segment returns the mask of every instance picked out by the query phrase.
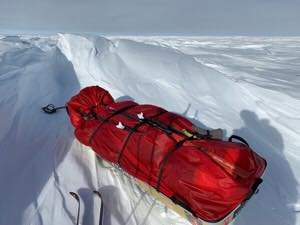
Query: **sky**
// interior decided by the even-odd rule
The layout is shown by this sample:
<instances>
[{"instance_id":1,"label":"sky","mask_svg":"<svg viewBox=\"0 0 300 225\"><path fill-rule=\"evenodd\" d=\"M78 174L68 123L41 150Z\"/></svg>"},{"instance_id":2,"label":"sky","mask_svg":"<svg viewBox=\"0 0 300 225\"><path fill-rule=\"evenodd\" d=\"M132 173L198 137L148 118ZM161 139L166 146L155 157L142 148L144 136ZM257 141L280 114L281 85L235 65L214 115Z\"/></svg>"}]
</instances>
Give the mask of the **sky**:
<instances>
[{"instance_id":1,"label":"sky","mask_svg":"<svg viewBox=\"0 0 300 225\"><path fill-rule=\"evenodd\" d=\"M0 0L0 32L57 32L79 32L96 33L106 35L184 35L191 36L206 35L229 36L233 35L268 36L295 36L300 35L300 0L195 0L21 0Z\"/></svg>"}]
</instances>

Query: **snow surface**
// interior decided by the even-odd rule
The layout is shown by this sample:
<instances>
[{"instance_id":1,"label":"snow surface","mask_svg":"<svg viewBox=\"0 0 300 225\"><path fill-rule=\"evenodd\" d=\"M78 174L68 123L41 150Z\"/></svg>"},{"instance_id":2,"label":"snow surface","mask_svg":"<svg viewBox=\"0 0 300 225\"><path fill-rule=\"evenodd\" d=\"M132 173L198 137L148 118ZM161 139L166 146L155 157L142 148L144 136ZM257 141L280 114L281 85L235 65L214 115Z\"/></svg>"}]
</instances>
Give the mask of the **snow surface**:
<instances>
[{"instance_id":1,"label":"snow surface","mask_svg":"<svg viewBox=\"0 0 300 225\"><path fill-rule=\"evenodd\" d=\"M233 133L243 136L257 152L267 159L268 165L264 182L259 193L244 208L234 224L239 225L300 225L300 185L300 138L300 38L219 38L203 37L199 38L123 37L103 37L62 34L47 37L29 36L0 36L0 200L0 225L74 224L76 212L76 201L67 193L74 190L80 194L83 204L80 218L82 224L97 224L100 203L90 190L98 189L104 197L105 207L105 225L140 225L144 224L179 225L188 223L138 189L131 179L97 159L92 151L74 139L73 132L66 113L62 111L52 115L43 114L40 108L49 103L62 105L83 87L91 85L99 85L107 89L117 100L132 99L140 103L152 103L186 116L201 127L225 129L227 138Z\"/></svg>"}]
</instances>

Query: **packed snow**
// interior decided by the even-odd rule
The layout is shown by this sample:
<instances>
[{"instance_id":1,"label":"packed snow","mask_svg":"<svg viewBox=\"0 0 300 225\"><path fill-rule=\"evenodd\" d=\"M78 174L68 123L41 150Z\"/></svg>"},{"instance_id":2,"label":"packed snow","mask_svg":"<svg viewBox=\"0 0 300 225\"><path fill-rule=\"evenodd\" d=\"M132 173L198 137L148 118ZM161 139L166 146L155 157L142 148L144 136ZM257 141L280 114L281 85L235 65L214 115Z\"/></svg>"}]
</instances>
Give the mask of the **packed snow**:
<instances>
[{"instance_id":1,"label":"packed snow","mask_svg":"<svg viewBox=\"0 0 300 225\"><path fill-rule=\"evenodd\" d=\"M105 37L61 34L46 37L32 36L0 36L0 191L0 225L75 224L77 202L70 196L69 191L78 192L83 203L80 218L80 224L98 224L100 201L93 195L92 190L99 190L104 197L104 225L181 225L189 223L139 189L131 178L111 167L96 157L93 151L76 141L66 112L62 111L49 115L42 112L41 107L51 103L61 106L82 88L91 85L98 85L106 89L118 100L133 99L139 103L152 103L187 117L200 127L209 128L223 128L227 137L234 133L243 137L250 143L251 147L268 161L268 166L260 192L251 199L236 219L234 225L300 225L300 198L298 194L300 190L300 139L300 38L192 37Z\"/></svg>"}]
</instances>

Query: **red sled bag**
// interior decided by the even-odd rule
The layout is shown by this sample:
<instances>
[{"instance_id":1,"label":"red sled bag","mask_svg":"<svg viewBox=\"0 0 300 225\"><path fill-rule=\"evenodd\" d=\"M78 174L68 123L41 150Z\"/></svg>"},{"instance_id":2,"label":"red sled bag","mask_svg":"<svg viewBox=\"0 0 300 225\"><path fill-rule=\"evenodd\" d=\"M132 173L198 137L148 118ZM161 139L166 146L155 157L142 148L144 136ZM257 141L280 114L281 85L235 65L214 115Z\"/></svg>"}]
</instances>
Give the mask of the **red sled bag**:
<instances>
[{"instance_id":1,"label":"red sled bag","mask_svg":"<svg viewBox=\"0 0 300 225\"><path fill-rule=\"evenodd\" d=\"M199 135L195 127L188 119L153 105L140 105L132 101L115 102L111 95L105 90L97 86L91 86L83 89L67 103L67 108L71 122L75 129L75 135L80 142L90 147L102 158L120 167L129 174L147 183L166 196L189 211L202 220L212 223L223 219L251 196L261 181L261 177L266 167L266 161L252 150L246 143L231 142L234 137L242 141L244 140L234 135L229 141L216 140L207 135Z\"/></svg>"}]
</instances>

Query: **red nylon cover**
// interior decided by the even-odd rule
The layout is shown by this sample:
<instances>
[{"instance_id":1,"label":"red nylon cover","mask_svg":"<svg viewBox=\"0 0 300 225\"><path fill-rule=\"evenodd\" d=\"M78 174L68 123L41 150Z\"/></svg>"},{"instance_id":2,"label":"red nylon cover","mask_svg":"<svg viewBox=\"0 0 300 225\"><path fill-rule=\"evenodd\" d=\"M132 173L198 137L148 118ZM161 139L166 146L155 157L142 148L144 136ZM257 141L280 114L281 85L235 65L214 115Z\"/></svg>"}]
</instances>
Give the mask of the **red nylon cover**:
<instances>
[{"instance_id":1,"label":"red nylon cover","mask_svg":"<svg viewBox=\"0 0 300 225\"><path fill-rule=\"evenodd\" d=\"M174 133L168 133L158 127L139 122L137 114L143 113L144 118L151 118L156 121L162 122L180 131L184 129L194 132L194 126L190 121L183 117L152 105L140 105L132 101L115 102L107 91L97 86L92 86L82 90L67 103L67 107L71 122L75 128L75 135L79 141L90 147L102 158L113 163L119 163L122 169L133 176L156 188L160 171L163 166L159 189L163 194L184 204L198 217L206 221L216 221L222 219L244 201L251 192L251 188L258 178L262 176L266 166L265 160L244 144L211 139L186 140L182 145L176 144L187 137L186 136ZM167 153L173 151L165 161Z\"/></svg>"}]
</instances>

